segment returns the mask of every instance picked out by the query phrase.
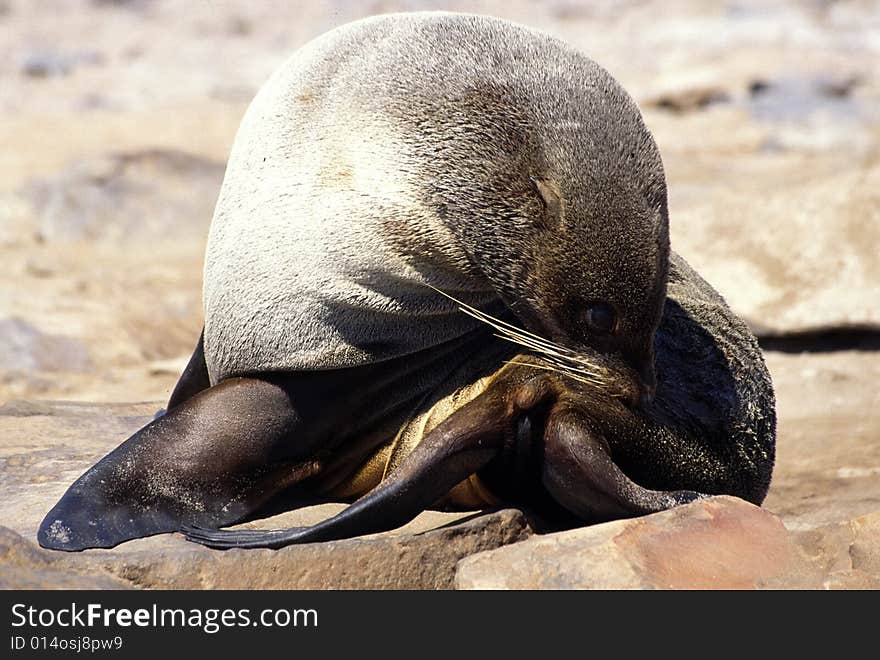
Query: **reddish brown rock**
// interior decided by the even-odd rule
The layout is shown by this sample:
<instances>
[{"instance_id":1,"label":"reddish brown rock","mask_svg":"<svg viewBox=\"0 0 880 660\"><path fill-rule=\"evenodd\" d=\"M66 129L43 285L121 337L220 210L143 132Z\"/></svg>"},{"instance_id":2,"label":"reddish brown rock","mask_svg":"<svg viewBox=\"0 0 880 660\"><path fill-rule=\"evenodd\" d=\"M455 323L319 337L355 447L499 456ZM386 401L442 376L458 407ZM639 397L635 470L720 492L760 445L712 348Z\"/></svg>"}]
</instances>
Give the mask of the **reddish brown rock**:
<instances>
[{"instance_id":1,"label":"reddish brown rock","mask_svg":"<svg viewBox=\"0 0 880 660\"><path fill-rule=\"evenodd\" d=\"M148 420L161 404L95 404L44 402L10 402L0 405L0 522L18 533L0 556L0 584L8 588L95 587L191 588L450 588L457 562L466 557L526 539L530 533L520 513L502 512L462 522L462 515L427 512L397 532L335 543L298 546L278 551L213 551L187 543L177 534L130 541L114 549L72 554L43 551L33 544L40 519L77 476ZM874 465L868 426L862 439L851 426L847 435L830 442L802 437L784 424L779 467L768 511L726 497L650 517L550 535L513 547L498 556L521 558L522 566L504 561L492 568L491 581L484 575L467 583L468 562L463 562L458 586L562 587L620 587L809 586L831 588L875 588L880 577L880 513L854 517L876 506L876 476L867 466L849 479L840 479L842 450L853 464ZM343 505L321 505L247 524L272 528L308 525L333 514ZM825 379L818 377L814 387L800 378L799 400L816 411ZM831 470L836 476L825 493L815 470ZM794 542L769 509L793 520ZM811 418L802 419L804 431L825 428ZM855 418L855 411L841 407L841 414ZM781 383L794 393L796 381Z\"/></svg>"},{"instance_id":2,"label":"reddish brown rock","mask_svg":"<svg viewBox=\"0 0 880 660\"><path fill-rule=\"evenodd\" d=\"M820 570L803 556L780 520L769 512L732 497L715 497L654 515L533 538L519 544L463 559L456 574L456 587L460 589L716 589L817 588L823 587Z\"/></svg>"},{"instance_id":3,"label":"reddish brown rock","mask_svg":"<svg viewBox=\"0 0 880 660\"><path fill-rule=\"evenodd\" d=\"M217 551L189 544L176 536L167 540L174 546L173 551L92 551L85 553L81 561L97 569L106 571L143 588L178 589L451 589L456 565L462 557L525 539L530 532L521 513L510 509L423 533L388 533L368 538L292 546L278 550L245 550Z\"/></svg>"}]
</instances>

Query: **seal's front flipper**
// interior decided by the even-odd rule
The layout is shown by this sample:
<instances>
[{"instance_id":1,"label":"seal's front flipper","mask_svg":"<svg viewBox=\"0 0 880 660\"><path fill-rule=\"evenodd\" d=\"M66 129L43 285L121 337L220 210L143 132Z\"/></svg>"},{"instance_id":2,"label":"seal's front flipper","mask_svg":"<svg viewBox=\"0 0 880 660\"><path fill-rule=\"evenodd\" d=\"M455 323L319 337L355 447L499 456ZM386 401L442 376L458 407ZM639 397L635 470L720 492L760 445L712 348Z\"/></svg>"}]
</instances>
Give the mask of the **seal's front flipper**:
<instances>
[{"instance_id":1,"label":"seal's front flipper","mask_svg":"<svg viewBox=\"0 0 880 660\"><path fill-rule=\"evenodd\" d=\"M607 445L586 416L572 409L552 411L548 418L544 439L544 460L542 480L549 493L561 505L584 521L592 523L653 513L696 500L706 495L689 490L657 491L644 488L630 479L613 460Z\"/></svg>"},{"instance_id":2,"label":"seal's front flipper","mask_svg":"<svg viewBox=\"0 0 880 660\"><path fill-rule=\"evenodd\" d=\"M296 434L300 421L284 388L262 379L238 378L225 381L193 396L141 429L79 478L44 519L37 535L41 547L71 551L100 547L109 548L127 540L180 529L184 523L218 526L236 523L261 506L275 494L315 472L317 464L309 460L309 441Z\"/></svg>"},{"instance_id":3,"label":"seal's front flipper","mask_svg":"<svg viewBox=\"0 0 880 660\"><path fill-rule=\"evenodd\" d=\"M461 408L430 432L389 476L371 491L335 516L313 526L286 530L253 531L213 530L189 526L184 529L188 540L215 548L279 548L291 544L334 540L391 530L408 522L449 492L453 487L484 466L497 455L510 431L513 408L506 400L500 389L486 392Z\"/></svg>"}]
</instances>

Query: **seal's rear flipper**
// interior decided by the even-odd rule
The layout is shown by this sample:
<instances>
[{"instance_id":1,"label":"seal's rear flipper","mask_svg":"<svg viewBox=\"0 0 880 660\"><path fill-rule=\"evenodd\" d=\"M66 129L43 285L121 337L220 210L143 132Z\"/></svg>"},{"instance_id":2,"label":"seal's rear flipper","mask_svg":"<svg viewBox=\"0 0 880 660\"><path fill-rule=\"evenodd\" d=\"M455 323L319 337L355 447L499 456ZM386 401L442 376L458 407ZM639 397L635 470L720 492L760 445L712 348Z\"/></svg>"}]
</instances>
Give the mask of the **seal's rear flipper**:
<instances>
[{"instance_id":1,"label":"seal's rear flipper","mask_svg":"<svg viewBox=\"0 0 880 660\"><path fill-rule=\"evenodd\" d=\"M544 439L543 483L553 498L561 505L584 521L593 523L648 514L668 509L707 496L691 490L660 491L647 489L632 481L613 460L607 446L585 415L570 409L555 411L548 418Z\"/></svg>"},{"instance_id":2,"label":"seal's rear flipper","mask_svg":"<svg viewBox=\"0 0 880 660\"><path fill-rule=\"evenodd\" d=\"M266 380L236 378L198 393L138 431L84 474L70 488L42 522L37 536L41 547L67 551L112 547L127 540L180 529L184 523L218 526L232 524L245 518L277 493L315 472L316 464L307 460L310 451L307 437L290 442L300 422L285 389ZM290 456L294 448L299 456Z\"/></svg>"},{"instance_id":3,"label":"seal's rear flipper","mask_svg":"<svg viewBox=\"0 0 880 660\"><path fill-rule=\"evenodd\" d=\"M279 548L291 544L335 540L395 529L411 520L446 494L457 484L481 468L497 455L509 430L511 407L498 390L486 392L461 408L430 432L389 476L371 491L335 516L313 526L284 530L212 530L189 525L183 529L188 540L219 549L240 548Z\"/></svg>"}]
</instances>

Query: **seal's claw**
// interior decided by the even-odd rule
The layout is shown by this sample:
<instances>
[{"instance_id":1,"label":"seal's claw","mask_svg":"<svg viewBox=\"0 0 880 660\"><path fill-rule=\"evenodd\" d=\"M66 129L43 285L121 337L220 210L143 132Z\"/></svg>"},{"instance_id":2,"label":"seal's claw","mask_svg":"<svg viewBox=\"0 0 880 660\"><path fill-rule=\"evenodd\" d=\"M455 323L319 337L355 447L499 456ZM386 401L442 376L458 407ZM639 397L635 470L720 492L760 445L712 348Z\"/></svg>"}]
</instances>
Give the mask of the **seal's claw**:
<instances>
[{"instance_id":1,"label":"seal's claw","mask_svg":"<svg viewBox=\"0 0 880 660\"><path fill-rule=\"evenodd\" d=\"M195 525L183 525L180 530L188 541L217 549L228 549L238 547L248 547L248 543L259 542L261 547L284 535L308 528L297 528L285 530L224 530L210 529Z\"/></svg>"}]
</instances>

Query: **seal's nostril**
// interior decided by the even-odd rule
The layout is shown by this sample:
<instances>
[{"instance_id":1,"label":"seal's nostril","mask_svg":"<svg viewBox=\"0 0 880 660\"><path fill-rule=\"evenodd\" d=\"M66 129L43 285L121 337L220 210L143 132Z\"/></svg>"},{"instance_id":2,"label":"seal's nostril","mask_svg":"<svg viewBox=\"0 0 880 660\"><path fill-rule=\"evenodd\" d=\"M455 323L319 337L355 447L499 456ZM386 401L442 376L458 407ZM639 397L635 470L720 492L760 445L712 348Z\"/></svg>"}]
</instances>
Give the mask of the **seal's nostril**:
<instances>
[{"instance_id":1,"label":"seal's nostril","mask_svg":"<svg viewBox=\"0 0 880 660\"><path fill-rule=\"evenodd\" d=\"M652 386L642 386L640 390L638 403L638 407L643 410L647 409L653 401L655 396L656 388Z\"/></svg>"},{"instance_id":2,"label":"seal's nostril","mask_svg":"<svg viewBox=\"0 0 880 660\"><path fill-rule=\"evenodd\" d=\"M638 398L637 407L642 410L646 410L653 401L656 393L657 382L656 375L653 365L653 355L644 365L638 374Z\"/></svg>"}]
</instances>

